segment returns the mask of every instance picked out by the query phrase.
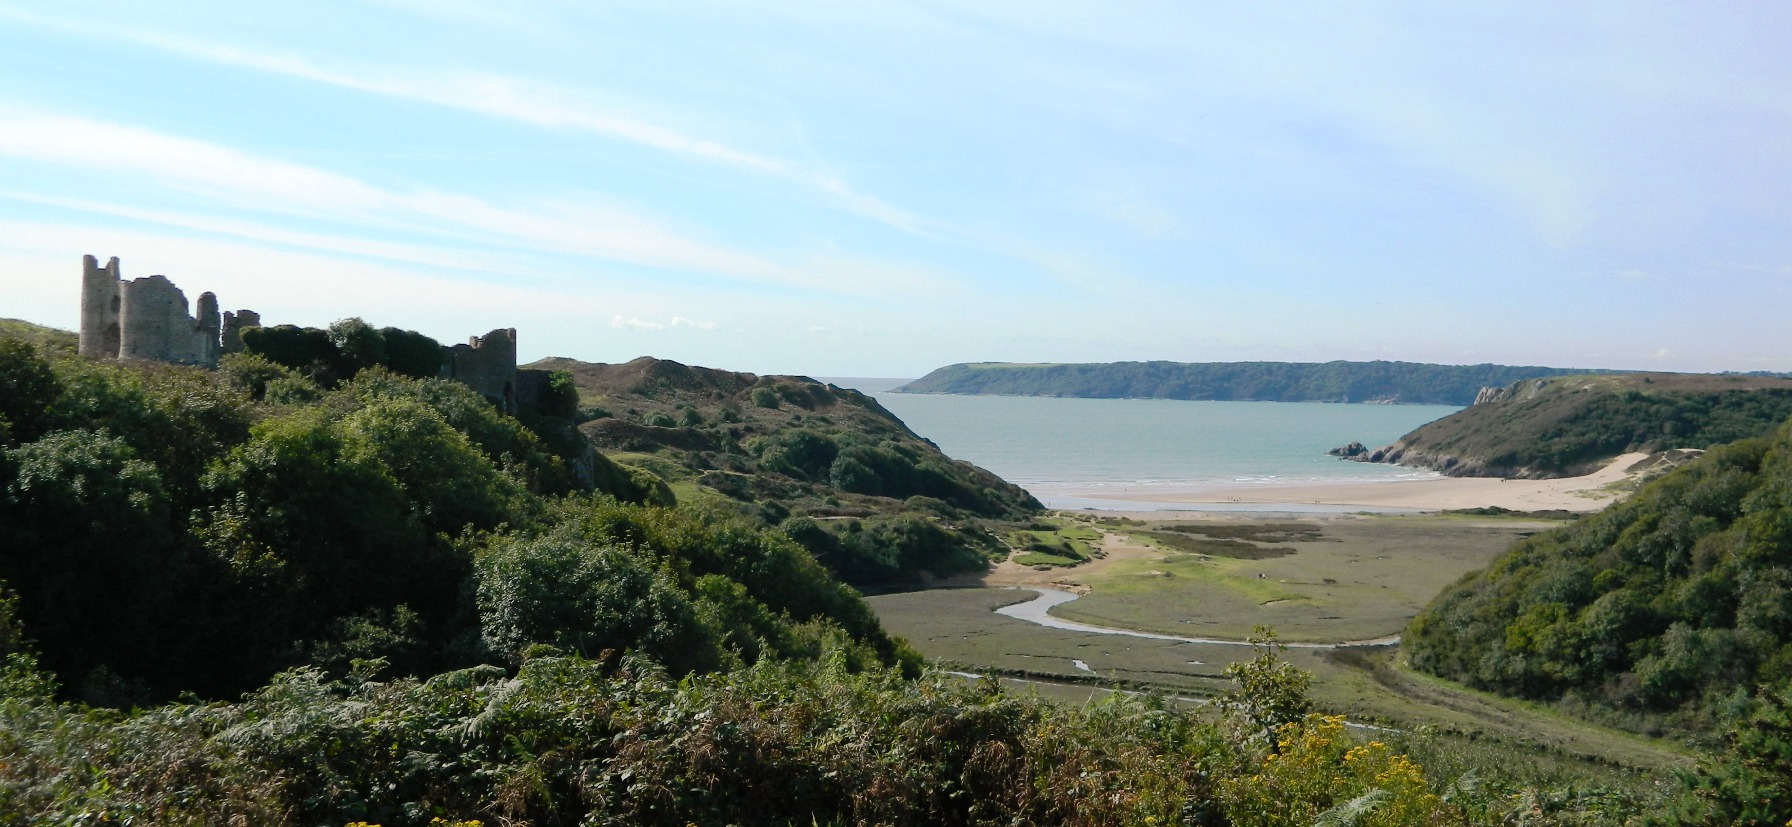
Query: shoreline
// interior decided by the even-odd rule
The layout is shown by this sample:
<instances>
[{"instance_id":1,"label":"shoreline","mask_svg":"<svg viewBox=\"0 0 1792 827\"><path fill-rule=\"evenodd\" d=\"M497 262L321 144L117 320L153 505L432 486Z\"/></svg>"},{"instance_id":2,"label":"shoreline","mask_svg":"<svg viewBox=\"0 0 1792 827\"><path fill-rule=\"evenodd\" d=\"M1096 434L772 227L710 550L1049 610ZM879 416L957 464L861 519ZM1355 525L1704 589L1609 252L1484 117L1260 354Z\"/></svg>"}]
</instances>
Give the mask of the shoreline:
<instances>
[{"instance_id":1,"label":"shoreline","mask_svg":"<svg viewBox=\"0 0 1792 827\"><path fill-rule=\"evenodd\" d=\"M1047 506L1061 510L1352 513L1364 511L1382 513L1420 513L1496 506L1515 511L1545 511L1596 512L1628 493L1640 472L1631 470L1650 455L1633 453L1619 456L1594 473L1579 477L1539 480L1443 476L1414 480L1364 481L1280 485L1214 486L1144 492L1120 492L1071 488L1039 497Z\"/></svg>"}]
</instances>

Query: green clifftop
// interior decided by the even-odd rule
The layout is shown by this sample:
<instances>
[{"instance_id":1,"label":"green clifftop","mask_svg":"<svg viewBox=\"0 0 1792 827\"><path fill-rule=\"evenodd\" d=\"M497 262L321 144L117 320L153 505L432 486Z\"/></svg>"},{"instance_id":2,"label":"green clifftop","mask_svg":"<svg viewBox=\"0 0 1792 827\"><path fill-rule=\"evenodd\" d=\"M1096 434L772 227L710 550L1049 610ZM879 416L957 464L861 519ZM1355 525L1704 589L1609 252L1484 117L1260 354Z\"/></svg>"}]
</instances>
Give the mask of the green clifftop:
<instances>
[{"instance_id":1,"label":"green clifftop","mask_svg":"<svg viewBox=\"0 0 1792 827\"><path fill-rule=\"evenodd\" d=\"M1624 453L1703 448L1768 433L1792 414L1792 379L1756 376L1679 374L1626 374L1558 377L1522 381L1483 395L1479 403L1419 428L1385 448L1357 453L1352 459L1429 468L1453 476L1492 476L1514 478L1549 478L1581 475Z\"/></svg>"},{"instance_id":2,"label":"green clifftop","mask_svg":"<svg viewBox=\"0 0 1792 827\"><path fill-rule=\"evenodd\" d=\"M1047 396L1090 398L1154 398L1192 400L1351 402L1470 405L1482 388L1508 385L1518 380L1562 374L1601 372L1533 366L1472 365L1464 366L1385 361L1308 363L1258 362L1200 363L1152 361L1072 364L981 363L948 365L898 388L896 392Z\"/></svg>"}]
</instances>

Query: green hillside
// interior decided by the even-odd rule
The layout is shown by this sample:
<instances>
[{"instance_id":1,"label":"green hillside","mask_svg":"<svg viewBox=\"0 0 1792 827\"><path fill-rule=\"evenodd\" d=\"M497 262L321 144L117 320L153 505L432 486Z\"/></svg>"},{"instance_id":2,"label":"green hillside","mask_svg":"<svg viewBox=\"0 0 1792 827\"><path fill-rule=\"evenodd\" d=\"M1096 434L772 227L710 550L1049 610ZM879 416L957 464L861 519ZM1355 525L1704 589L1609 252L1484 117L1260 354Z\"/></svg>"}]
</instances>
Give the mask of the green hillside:
<instances>
[{"instance_id":1,"label":"green hillside","mask_svg":"<svg viewBox=\"0 0 1792 827\"><path fill-rule=\"evenodd\" d=\"M549 358L530 367L568 372L579 390L583 433L592 443L634 471L658 476L684 502L716 504L766 525L774 525L799 541L838 576L860 587L882 587L923 576L978 570L1007 551L986 524L1028 517L1041 508L1029 493L976 466L947 457L867 395L802 377L757 375L695 367L644 357L619 366Z\"/></svg>"},{"instance_id":2,"label":"green hillside","mask_svg":"<svg viewBox=\"0 0 1792 827\"><path fill-rule=\"evenodd\" d=\"M1756 376L1680 374L1625 374L1563 377L1522 381L1485 396L1482 402L1414 430L1390 446L1356 455L1354 459L1430 468L1449 475L1546 478L1584 474L1623 453L1703 448L1769 433L1792 414L1792 379Z\"/></svg>"},{"instance_id":3,"label":"green hillside","mask_svg":"<svg viewBox=\"0 0 1792 827\"><path fill-rule=\"evenodd\" d=\"M1413 666L1474 686L1526 698L1571 701L1587 710L1609 710L1617 721L1652 730L1669 727L1708 732L1719 713L1758 684L1778 685L1792 679L1792 424L1773 435L1723 446L1643 487L1633 498L1568 526L1523 541L1488 568L1445 590L1410 626L1405 642Z\"/></svg>"},{"instance_id":4,"label":"green hillside","mask_svg":"<svg viewBox=\"0 0 1792 827\"><path fill-rule=\"evenodd\" d=\"M1238 690L1205 707L1128 694L1070 706L921 668L912 650L886 634L858 595L829 576L819 558L872 552L900 562L908 532L1031 512L1032 503L938 457L867 399L801 379L747 377L656 362L581 367L587 434L631 442L633 473L594 474L595 489L573 470L584 456L550 416L514 420L459 384L346 363L311 375L250 355L231 355L218 371L147 363L92 362L0 334L0 824L774 824L1340 824L1617 823L1651 811L1658 799L1567 778L1521 782L1469 766L1500 759L1498 744L1464 755L1424 732L1350 728L1343 717L1312 714L1306 677L1266 646L1224 674ZM731 494L703 476L733 464L746 491L795 492L790 502ZM646 471L665 471L684 498L674 509ZM877 474L869 483L842 456ZM1721 790L1720 775L1690 780Z\"/></svg>"},{"instance_id":5,"label":"green hillside","mask_svg":"<svg viewBox=\"0 0 1792 827\"><path fill-rule=\"evenodd\" d=\"M26 641L71 696L125 707L187 693L223 698L256 686L281 669L307 664L335 671L378 659L397 674L423 674L480 663L513 664L534 644L595 656L608 649L649 651L677 674L812 647L813 635L839 628L875 659L893 659L896 650L863 603L782 534L719 518L703 522L621 502L649 496L618 469L583 485L573 466L595 460L581 439L539 434L454 381L408 378L374 366L325 383L253 355L234 354L217 370L139 362L99 362L43 352L23 339L0 335L0 598L13 641Z\"/></svg>"},{"instance_id":6,"label":"green hillside","mask_svg":"<svg viewBox=\"0 0 1792 827\"><path fill-rule=\"evenodd\" d=\"M7 337L29 342L48 352L61 353L74 353L78 344L78 334L15 319L0 318L0 337Z\"/></svg>"},{"instance_id":7,"label":"green hillside","mask_svg":"<svg viewBox=\"0 0 1792 827\"><path fill-rule=\"evenodd\" d=\"M1191 363L1154 361L1076 364L977 363L948 365L898 388L896 392L1108 398L1154 398L1192 400L1228 400L1385 403L1470 405L1482 388L1503 386L1528 378L1594 371L1528 366L1477 365L1463 366L1384 361L1308 363L1259 362Z\"/></svg>"}]
</instances>

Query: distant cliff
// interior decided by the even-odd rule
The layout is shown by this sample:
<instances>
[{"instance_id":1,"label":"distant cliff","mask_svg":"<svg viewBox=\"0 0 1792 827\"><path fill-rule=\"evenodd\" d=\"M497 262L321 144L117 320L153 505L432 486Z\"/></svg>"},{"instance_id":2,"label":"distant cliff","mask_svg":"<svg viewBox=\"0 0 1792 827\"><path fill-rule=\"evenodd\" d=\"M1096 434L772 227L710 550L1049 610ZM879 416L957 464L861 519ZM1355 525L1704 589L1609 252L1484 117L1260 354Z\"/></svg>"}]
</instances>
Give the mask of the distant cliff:
<instances>
[{"instance_id":1,"label":"distant cliff","mask_svg":"<svg viewBox=\"0 0 1792 827\"><path fill-rule=\"evenodd\" d=\"M1160 398L1164 399L1382 403L1471 405L1483 388L1507 386L1520 380L1557 375L1603 372L1535 366L1474 365L1466 366L1386 361L1307 363L1267 362L1188 363L1155 361L1069 364L980 363L949 365L900 387L895 392L1105 398Z\"/></svg>"},{"instance_id":2,"label":"distant cliff","mask_svg":"<svg viewBox=\"0 0 1792 827\"><path fill-rule=\"evenodd\" d=\"M1452 476L1547 478L1581 475L1624 453L1707 448L1715 445L1768 434L1792 415L1792 379L1763 376L1679 374L1621 374L1530 379L1480 392L1473 406L1420 427L1389 446L1369 450L1355 443L1332 451L1349 459L1428 468Z\"/></svg>"}]
</instances>

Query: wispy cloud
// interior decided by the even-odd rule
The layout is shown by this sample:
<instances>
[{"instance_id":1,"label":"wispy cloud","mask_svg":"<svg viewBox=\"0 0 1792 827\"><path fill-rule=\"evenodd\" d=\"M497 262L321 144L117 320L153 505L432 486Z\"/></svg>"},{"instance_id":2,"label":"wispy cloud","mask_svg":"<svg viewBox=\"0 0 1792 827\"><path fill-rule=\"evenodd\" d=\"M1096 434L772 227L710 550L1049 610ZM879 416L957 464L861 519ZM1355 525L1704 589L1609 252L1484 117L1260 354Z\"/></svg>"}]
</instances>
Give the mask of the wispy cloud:
<instances>
[{"instance_id":1,"label":"wispy cloud","mask_svg":"<svg viewBox=\"0 0 1792 827\"><path fill-rule=\"evenodd\" d=\"M884 262L826 256L780 261L719 244L623 208L593 203L545 203L530 208L502 207L470 195L424 189L401 192L375 186L353 177L214 144L135 127L58 114L0 107L0 155L106 173L138 176L176 190L214 199L238 210L278 213L364 227L372 225L454 240L456 244L477 243L576 255L726 279L847 294L876 294L914 286L946 290L951 280L938 273ZM203 229L296 244L313 244L345 251L361 243L260 228L242 220L207 220ZM383 248L411 260L422 256L416 249ZM169 215L138 210L138 218L171 219Z\"/></svg>"},{"instance_id":2,"label":"wispy cloud","mask_svg":"<svg viewBox=\"0 0 1792 827\"><path fill-rule=\"evenodd\" d=\"M718 140L691 135L671 127L608 110L591 95L542 82L482 72L408 69L333 58L317 59L260 48L251 49L151 31L94 32L91 28L20 10L0 7L0 15L17 21L81 34L85 37L103 36L194 60L271 73L368 93L435 105L547 128L571 129L680 156L715 163L801 185L843 210L919 236L938 237L940 230L918 216L862 192L828 171L761 153L740 149Z\"/></svg>"},{"instance_id":3,"label":"wispy cloud","mask_svg":"<svg viewBox=\"0 0 1792 827\"><path fill-rule=\"evenodd\" d=\"M630 317L626 318L620 315L612 317L611 327L621 329L629 329L637 331L653 331L666 329L666 324Z\"/></svg>"},{"instance_id":4,"label":"wispy cloud","mask_svg":"<svg viewBox=\"0 0 1792 827\"><path fill-rule=\"evenodd\" d=\"M619 314L612 317L611 324L612 328L640 331L658 331L673 328L686 328L707 331L716 331L720 327L716 322L697 320L681 316L673 316L668 324L634 317L625 317Z\"/></svg>"}]
</instances>

